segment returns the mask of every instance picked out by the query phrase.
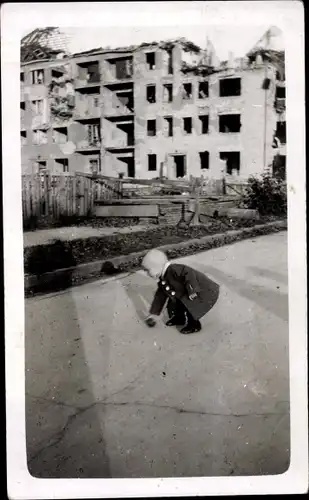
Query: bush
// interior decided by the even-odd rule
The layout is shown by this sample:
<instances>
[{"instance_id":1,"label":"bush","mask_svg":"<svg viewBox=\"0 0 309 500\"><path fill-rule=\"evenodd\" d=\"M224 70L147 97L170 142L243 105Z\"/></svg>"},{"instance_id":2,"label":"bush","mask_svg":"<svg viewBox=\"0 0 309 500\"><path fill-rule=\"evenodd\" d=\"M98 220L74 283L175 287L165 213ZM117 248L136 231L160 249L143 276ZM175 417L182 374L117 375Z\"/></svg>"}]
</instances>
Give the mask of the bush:
<instances>
[{"instance_id":1,"label":"bush","mask_svg":"<svg viewBox=\"0 0 309 500\"><path fill-rule=\"evenodd\" d=\"M256 209L262 215L271 215L282 216L287 214L287 194L286 183L280 179L271 177L269 174L265 174L260 178L252 177L248 179L248 186L242 199L246 207L252 209Z\"/></svg>"},{"instance_id":2,"label":"bush","mask_svg":"<svg viewBox=\"0 0 309 500\"><path fill-rule=\"evenodd\" d=\"M57 240L52 243L47 245L41 245L28 248L24 254L28 256L25 260L25 272L32 274L39 275L59 269L73 267L77 263L74 257L69 243Z\"/></svg>"}]
</instances>

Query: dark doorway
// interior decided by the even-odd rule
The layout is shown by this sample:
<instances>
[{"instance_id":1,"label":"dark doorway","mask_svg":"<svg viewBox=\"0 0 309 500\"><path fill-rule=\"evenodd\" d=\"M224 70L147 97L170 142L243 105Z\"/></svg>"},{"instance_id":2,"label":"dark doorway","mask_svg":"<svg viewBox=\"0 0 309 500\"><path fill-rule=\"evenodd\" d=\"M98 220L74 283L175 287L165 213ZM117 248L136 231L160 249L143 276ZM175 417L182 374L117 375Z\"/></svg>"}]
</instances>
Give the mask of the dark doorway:
<instances>
[{"instance_id":1,"label":"dark doorway","mask_svg":"<svg viewBox=\"0 0 309 500\"><path fill-rule=\"evenodd\" d=\"M174 158L174 160L176 168L176 176L177 178L182 177L184 177L186 173L186 159L185 155L175 155Z\"/></svg>"}]
</instances>

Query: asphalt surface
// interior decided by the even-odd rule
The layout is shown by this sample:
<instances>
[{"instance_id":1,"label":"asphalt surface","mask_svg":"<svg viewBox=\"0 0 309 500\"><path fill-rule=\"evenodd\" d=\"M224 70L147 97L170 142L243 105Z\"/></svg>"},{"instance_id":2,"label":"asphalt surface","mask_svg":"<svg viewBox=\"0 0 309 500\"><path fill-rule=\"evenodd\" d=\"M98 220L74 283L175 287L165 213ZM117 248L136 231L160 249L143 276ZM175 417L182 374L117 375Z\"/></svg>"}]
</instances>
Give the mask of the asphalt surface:
<instances>
[{"instance_id":1,"label":"asphalt surface","mask_svg":"<svg viewBox=\"0 0 309 500\"><path fill-rule=\"evenodd\" d=\"M288 306L287 261L287 232L279 232L201 253L180 260L203 271L220 284L221 289L219 301L202 320L203 330L197 334L184 336L174 328L165 327L162 317L155 328L149 329L143 321L157 284L142 272L87 284L61 292L27 299L25 340L26 370L26 428L29 472L36 477L67 478L176 477L280 474L288 470L290 454L289 429Z\"/></svg>"}]
</instances>

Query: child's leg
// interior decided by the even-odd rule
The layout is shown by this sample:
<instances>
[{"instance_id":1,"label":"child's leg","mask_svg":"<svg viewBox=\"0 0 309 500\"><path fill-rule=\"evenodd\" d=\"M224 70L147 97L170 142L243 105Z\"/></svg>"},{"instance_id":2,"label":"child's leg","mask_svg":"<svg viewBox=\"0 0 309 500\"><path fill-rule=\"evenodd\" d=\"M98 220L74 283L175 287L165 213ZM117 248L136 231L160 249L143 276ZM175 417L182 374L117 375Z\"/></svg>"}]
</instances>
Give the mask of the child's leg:
<instances>
[{"instance_id":1,"label":"child's leg","mask_svg":"<svg viewBox=\"0 0 309 500\"><path fill-rule=\"evenodd\" d=\"M167 311L169 316L169 320L166 322L167 326L184 325L186 320L185 315L185 309L181 302L176 299L173 301L170 299L168 302L167 307Z\"/></svg>"},{"instance_id":2,"label":"child's leg","mask_svg":"<svg viewBox=\"0 0 309 500\"><path fill-rule=\"evenodd\" d=\"M202 327L200 321L193 318L193 317L187 309L185 307L185 312L186 322L183 329L182 328L181 333L191 333L195 332L200 331Z\"/></svg>"}]
</instances>

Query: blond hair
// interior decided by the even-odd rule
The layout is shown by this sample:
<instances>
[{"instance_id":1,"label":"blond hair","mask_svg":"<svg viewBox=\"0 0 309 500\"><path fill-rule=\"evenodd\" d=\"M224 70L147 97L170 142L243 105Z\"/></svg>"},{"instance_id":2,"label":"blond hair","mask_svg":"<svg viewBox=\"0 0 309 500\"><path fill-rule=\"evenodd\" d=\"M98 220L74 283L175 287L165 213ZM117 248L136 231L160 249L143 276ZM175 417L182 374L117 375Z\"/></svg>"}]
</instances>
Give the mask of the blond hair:
<instances>
[{"instance_id":1,"label":"blond hair","mask_svg":"<svg viewBox=\"0 0 309 500\"><path fill-rule=\"evenodd\" d=\"M158 269L158 268L163 269L164 265L168 262L168 259L164 252L160 250L156 249L152 249L146 254L142 262L142 267L149 269L155 268Z\"/></svg>"}]
</instances>

